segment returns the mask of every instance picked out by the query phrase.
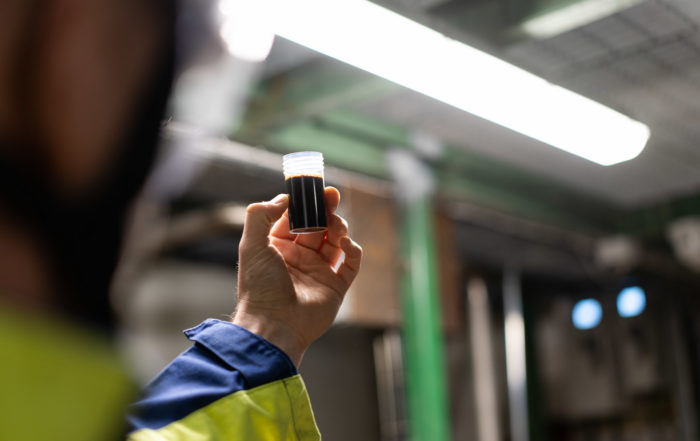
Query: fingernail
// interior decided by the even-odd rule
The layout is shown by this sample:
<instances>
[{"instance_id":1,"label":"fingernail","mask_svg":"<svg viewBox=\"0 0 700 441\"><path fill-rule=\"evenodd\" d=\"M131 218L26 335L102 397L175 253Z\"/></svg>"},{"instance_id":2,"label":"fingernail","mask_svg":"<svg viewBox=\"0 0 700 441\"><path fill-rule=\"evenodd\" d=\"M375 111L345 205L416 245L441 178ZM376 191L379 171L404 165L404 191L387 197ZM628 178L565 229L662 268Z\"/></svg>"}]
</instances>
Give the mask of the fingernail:
<instances>
[{"instance_id":1,"label":"fingernail","mask_svg":"<svg viewBox=\"0 0 700 441\"><path fill-rule=\"evenodd\" d=\"M285 194L280 194L270 201L270 203L277 205L282 204L280 203L284 202L287 197L287 195Z\"/></svg>"}]
</instances>

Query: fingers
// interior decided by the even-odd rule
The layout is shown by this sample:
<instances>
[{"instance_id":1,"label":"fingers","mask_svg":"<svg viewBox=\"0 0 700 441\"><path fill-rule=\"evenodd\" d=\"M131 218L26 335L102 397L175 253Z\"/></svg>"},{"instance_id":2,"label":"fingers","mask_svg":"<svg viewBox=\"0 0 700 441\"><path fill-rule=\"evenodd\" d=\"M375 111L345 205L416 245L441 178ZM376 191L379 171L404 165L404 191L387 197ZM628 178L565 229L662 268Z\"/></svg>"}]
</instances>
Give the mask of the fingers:
<instances>
[{"instance_id":1,"label":"fingers","mask_svg":"<svg viewBox=\"0 0 700 441\"><path fill-rule=\"evenodd\" d=\"M348 234L348 225L347 221L340 216L335 214L329 216L329 224L328 233L326 238L326 242L331 245L335 247L340 247L340 239Z\"/></svg>"},{"instance_id":2,"label":"fingers","mask_svg":"<svg viewBox=\"0 0 700 441\"><path fill-rule=\"evenodd\" d=\"M294 241L296 235L291 234L289 230L289 217L288 211L285 211L283 215L277 220L273 226L270 234L274 237L291 241Z\"/></svg>"},{"instance_id":3,"label":"fingers","mask_svg":"<svg viewBox=\"0 0 700 441\"><path fill-rule=\"evenodd\" d=\"M325 187L324 191L324 195L326 208L328 214L333 214L337 209L339 205L340 199L340 193L335 187L329 186L330 187Z\"/></svg>"},{"instance_id":4,"label":"fingers","mask_svg":"<svg viewBox=\"0 0 700 441\"><path fill-rule=\"evenodd\" d=\"M340 239L348 234L348 226L346 221L341 217L334 214L329 219L329 227L326 239L320 247L319 252L324 259L326 261L334 265L342 252L340 245Z\"/></svg>"},{"instance_id":5,"label":"fingers","mask_svg":"<svg viewBox=\"0 0 700 441\"><path fill-rule=\"evenodd\" d=\"M313 250L319 250L323 243L326 232L319 232L313 233L300 234L296 236L295 241L298 244ZM327 218L330 227L330 223L331 219L338 207L340 200L340 195L338 190L333 187L326 187L324 190Z\"/></svg>"},{"instance_id":6,"label":"fingers","mask_svg":"<svg viewBox=\"0 0 700 441\"><path fill-rule=\"evenodd\" d=\"M359 271L362 257L362 249L359 244L358 244L346 236L340 240L340 247L345 254L345 259L338 269L336 274L346 283L346 290L350 285Z\"/></svg>"},{"instance_id":7,"label":"fingers","mask_svg":"<svg viewBox=\"0 0 700 441\"><path fill-rule=\"evenodd\" d=\"M295 238L294 237L294 242L299 245L314 251L318 251L321 246L328 231L320 231L311 233L297 234Z\"/></svg>"},{"instance_id":8,"label":"fingers","mask_svg":"<svg viewBox=\"0 0 700 441\"><path fill-rule=\"evenodd\" d=\"M319 254L314 251L287 240L272 237L271 242L280 253L288 266L292 267L301 273L331 288L342 297L343 297L359 271L363 249L345 235L340 241L340 247L336 249L338 253L344 253L345 257L338 269L334 271L335 264L323 259L319 258Z\"/></svg>"},{"instance_id":9,"label":"fingers","mask_svg":"<svg viewBox=\"0 0 700 441\"><path fill-rule=\"evenodd\" d=\"M244 228L239 248L241 255L250 250L258 250L265 247L269 244L269 240L268 236L273 223L279 219L288 207L288 197L284 194L280 194L271 201L251 204L247 207Z\"/></svg>"},{"instance_id":10,"label":"fingers","mask_svg":"<svg viewBox=\"0 0 700 441\"><path fill-rule=\"evenodd\" d=\"M271 241L281 254L287 265L309 278L330 287L339 295L343 297L356 276L359 270L362 253L361 247L349 238L345 237L341 240L341 246L338 250L345 253L345 259L336 272L328 262L321 260L316 252L289 241L273 237Z\"/></svg>"},{"instance_id":11,"label":"fingers","mask_svg":"<svg viewBox=\"0 0 700 441\"><path fill-rule=\"evenodd\" d=\"M271 242L281 254L286 264L311 277L317 280L322 280L327 284L332 284L336 275L328 263L322 260L316 252L290 241L272 237Z\"/></svg>"},{"instance_id":12,"label":"fingers","mask_svg":"<svg viewBox=\"0 0 700 441\"><path fill-rule=\"evenodd\" d=\"M308 262L316 260L314 251L308 249L297 245L293 242L275 237L271 237L271 243L281 254L285 262L289 265L298 268L304 268L304 262Z\"/></svg>"}]
</instances>

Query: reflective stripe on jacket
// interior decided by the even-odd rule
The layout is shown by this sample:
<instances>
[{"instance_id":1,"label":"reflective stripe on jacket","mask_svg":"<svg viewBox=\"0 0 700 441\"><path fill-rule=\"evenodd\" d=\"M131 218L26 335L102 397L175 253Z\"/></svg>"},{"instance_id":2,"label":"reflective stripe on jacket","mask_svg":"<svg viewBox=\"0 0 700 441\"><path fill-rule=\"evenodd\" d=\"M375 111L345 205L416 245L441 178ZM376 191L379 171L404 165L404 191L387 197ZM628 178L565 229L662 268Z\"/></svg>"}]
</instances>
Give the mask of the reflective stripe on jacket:
<instances>
[{"instance_id":1,"label":"reflective stripe on jacket","mask_svg":"<svg viewBox=\"0 0 700 441\"><path fill-rule=\"evenodd\" d=\"M144 397L131 407L128 418L132 428L128 441L235 441L239 440L252 441L320 441L320 435L316 426L305 386L293 363L282 351L262 338L232 323L210 319L184 333L195 343L171 363L146 387Z\"/></svg>"}]
</instances>

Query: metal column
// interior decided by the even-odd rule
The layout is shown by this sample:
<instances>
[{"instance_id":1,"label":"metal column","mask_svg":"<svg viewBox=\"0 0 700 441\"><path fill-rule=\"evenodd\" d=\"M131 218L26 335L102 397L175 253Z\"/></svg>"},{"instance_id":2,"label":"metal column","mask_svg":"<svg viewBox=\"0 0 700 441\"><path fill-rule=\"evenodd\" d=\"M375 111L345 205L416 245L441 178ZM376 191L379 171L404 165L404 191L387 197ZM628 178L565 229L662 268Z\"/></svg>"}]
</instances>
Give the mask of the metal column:
<instances>
[{"instance_id":1,"label":"metal column","mask_svg":"<svg viewBox=\"0 0 700 441\"><path fill-rule=\"evenodd\" d=\"M503 284L503 296L505 320L504 324L506 359L506 369L510 417L511 439L515 441L529 441L526 358L525 337L525 328L523 314L520 273L516 268L505 268Z\"/></svg>"},{"instance_id":2,"label":"metal column","mask_svg":"<svg viewBox=\"0 0 700 441\"><path fill-rule=\"evenodd\" d=\"M401 231L402 258L404 265L401 283L402 297L406 387L409 434L411 441L448 441L450 437L448 410L445 383L444 349L436 267L436 259L431 199L433 187L430 170L416 158L406 151L393 151L388 158L399 188L399 198L402 204Z\"/></svg>"},{"instance_id":3,"label":"metal column","mask_svg":"<svg viewBox=\"0 0 700 441\"><path fill-rule=\"evenodd\" d=\"M478 437L478 441L501 441L501 435L498 405L498 393L493 360L493 352L490 311L488 299L488 291L483 279L475 277L470 279L467 286L468 314L470 327L469 332L472 348L473 377L476 414L476 425Z\"/></svg>"}]
</instances>

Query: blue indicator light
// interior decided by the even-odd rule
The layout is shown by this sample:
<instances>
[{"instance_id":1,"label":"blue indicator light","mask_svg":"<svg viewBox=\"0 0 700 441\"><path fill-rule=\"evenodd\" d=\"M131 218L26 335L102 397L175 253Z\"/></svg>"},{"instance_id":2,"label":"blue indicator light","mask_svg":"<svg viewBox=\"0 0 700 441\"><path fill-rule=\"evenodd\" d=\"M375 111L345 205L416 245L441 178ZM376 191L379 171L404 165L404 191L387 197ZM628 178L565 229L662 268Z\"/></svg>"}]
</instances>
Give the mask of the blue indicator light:
<instances>
[{"instance_id":1,"label":"blue indicator light","mask_svg":"<svg viewBox=\"0 0 700 441\"><path fill-rule=\"evenodd\" d=\"M589 298L580 301L576 303L572 311L572 322L577 329L584 330L595 328L600 322L602 318L602 308L599 302L595 299Z\"/></svg>"},{"instance_id":2,"label":"blue indicator light","mask_svg":"<svg viewBox=\"0 0 700 441\"><path fill-rule=\"evenodd\" d=\"M644 291L641 287L635 286L624 288L619 294L617 298L617 306L618 312L621 317L633 317L639 315L644 311L646 304L646 296Z\"/></svg>"}]
</instances>

